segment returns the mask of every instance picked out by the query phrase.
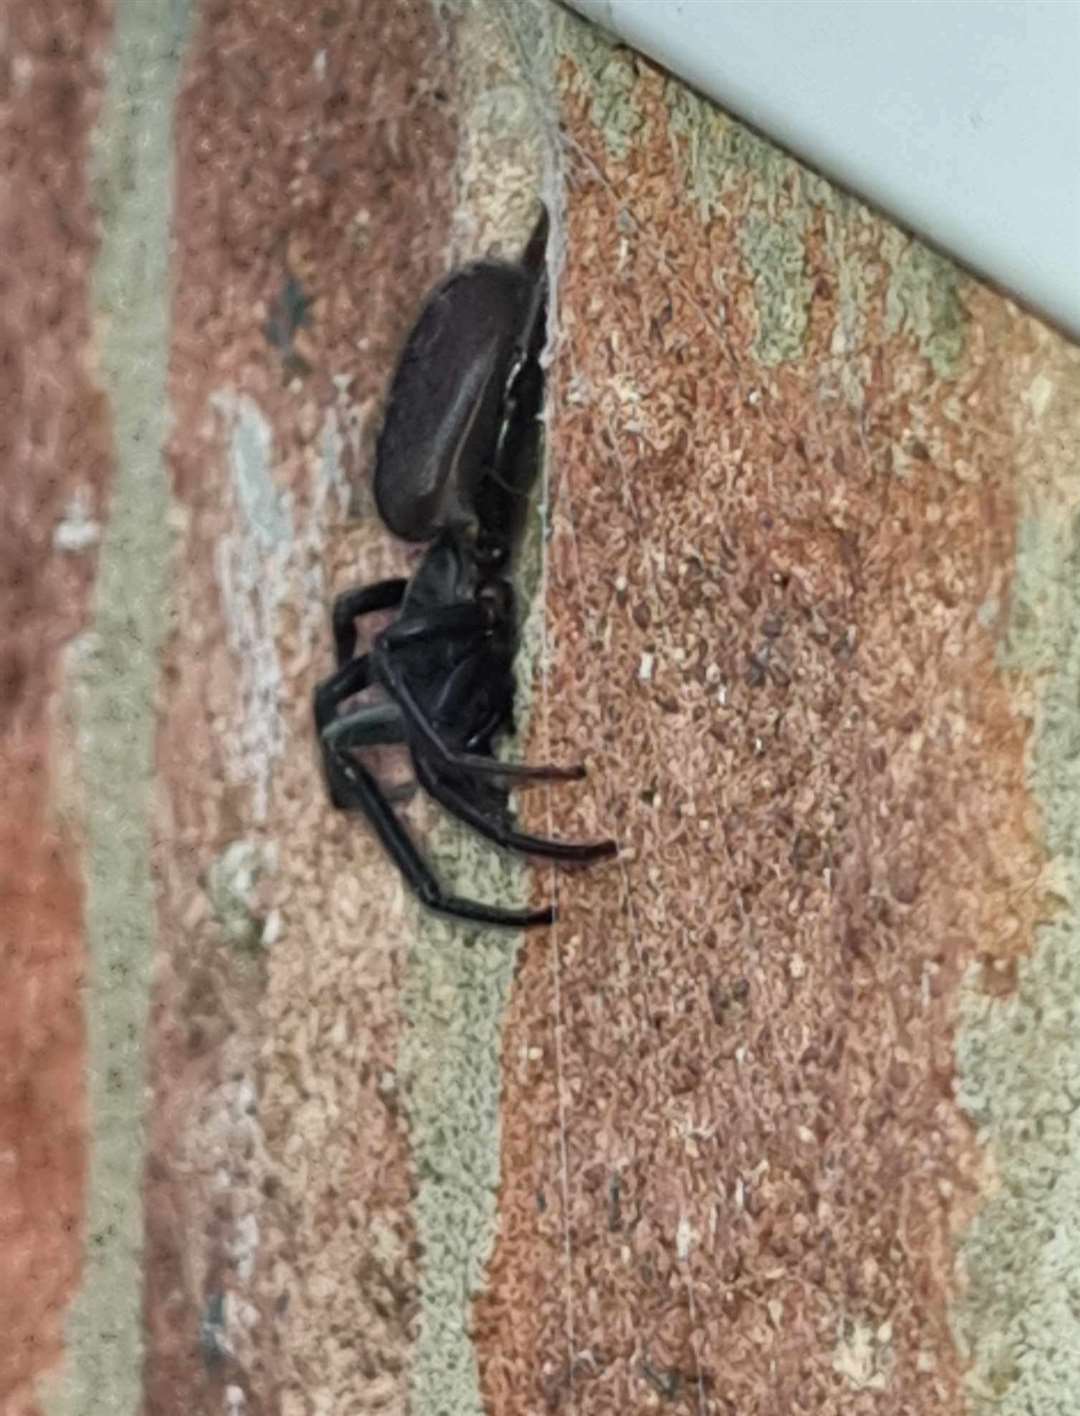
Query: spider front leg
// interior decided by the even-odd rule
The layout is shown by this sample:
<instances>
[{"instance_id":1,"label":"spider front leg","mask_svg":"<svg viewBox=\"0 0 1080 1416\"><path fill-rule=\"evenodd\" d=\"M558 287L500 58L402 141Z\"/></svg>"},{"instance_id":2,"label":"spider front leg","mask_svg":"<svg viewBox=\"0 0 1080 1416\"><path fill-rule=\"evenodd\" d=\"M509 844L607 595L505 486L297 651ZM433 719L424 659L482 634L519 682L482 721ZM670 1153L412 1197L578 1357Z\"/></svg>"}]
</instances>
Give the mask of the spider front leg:
<instances>
[{"instance_id":1,"label":"spider front leg","mask_svg":"<svg viewBox=\"0 0 1080 1416\"><path fill-rule=\"evenodd\" d=\"M400 577L345 591L335 598L332 609L332 621L337 663L339 668L352 658L355 652L357 638L355 620L368 614L400 607L408 582Z\"/></svg>"},{"instance_id":2,"label":"spider front leg","mask_svg":"<svg viewBox=\"0 0 1080 1416\"><path fill-rule=\"evenodd\" d=\"M555 780L564 781L582 780L586 774L584 766L563 767L550 764L538 765L505 762L489 756L459 752L447 743L408 684L400 659L403 650L428 640L444 637L449 630L464 633L471 628L473 633L486 629L488 622L486 607L478 604L465 603L434 610L403 623L395 623L377 637L372 653L376 673L401 707L408 722L432 757L446 770L527 781Z\"/></svg>"},{"instance_id":3,"label":"spider front leg","mask_svg":"<svg viewBox=\"0 0 1080 1416\"><path fill-rule=\"evenodd\" d=\"M321 732L321 742L324 752L339 755L372 747L405 744L406 735L400 710L391 702L382 702L358 708L355 712L334 718ZM387 800L396 804L410 800L418 787L416 781L404 781L380 788ZM327 775L329 780L333 772L328 768ZM343 805L335 800L335 805Z\"/></svg>"},{"instance_id":4,"label":"spider front leg","mask_svg":"<svg viewBox=\"0 0 1080 1416\"><path fill-rule=\"evenodd\" d=\"M364 655L347 662L317 686L313 701L316 730L322 752L331 799L335 807L342 808L347 804L340 799L338 777L334 771L331 758L352 750L404 743L407 737L400 710L395 704L382 702L366 705L345 716L337 715L340 705L372 685L371 656ZM395 801L408 799L416 787L410 781L387 790L388 797Z\"/></svg>"},{"instance_id":5,"label":"spider front leg","mask_svg":"<svg viewBox=\"0 0 1080 1416\"><path fill-rule=\"evenodd\" d=\"M555 917L551 907L538 910L506 910L445 893L392 808L389 793L383 790L369 771L345 753L367 747L403 742L406 737L401 710L392 702L365 706L352 713L338 718L338 706L372 683L370 656L365 655L346 664L318 686L314 696L314 712L331 800L336 808L361 810L412 890L425 905L438 912L476 923L516 928L549 925Z\"/></svg>"},{"instance_id":6,"label":"spider front leg","mask_svg":"<svg viewBox=\"0 0 1080 1416\"><path fill-rule=\"evenodd\" d=\"M440 775L422 755L414 752L414 762L418 780L428 794L441 804L447 811L470 826L478 833L505 849L554 860L583 863L614 857L618 852L617 844L612 840L584 843L562 841L521 832L501 821L489 817L455 786Z\"/></svg>"},{"instance_id":7,"label":"spider front leg","mask_svg":"<svg viewBox=\"0 0 1080 1416\"><path fill-rule=\"evenodd\" d=\"M372 685L373 680L371 656L366 654L358 658L347 661L332 674L318 684L313 697L313 707L316 730L321 741L325 731L335 721L339 705Z\"/></svg>"}]
</instances>

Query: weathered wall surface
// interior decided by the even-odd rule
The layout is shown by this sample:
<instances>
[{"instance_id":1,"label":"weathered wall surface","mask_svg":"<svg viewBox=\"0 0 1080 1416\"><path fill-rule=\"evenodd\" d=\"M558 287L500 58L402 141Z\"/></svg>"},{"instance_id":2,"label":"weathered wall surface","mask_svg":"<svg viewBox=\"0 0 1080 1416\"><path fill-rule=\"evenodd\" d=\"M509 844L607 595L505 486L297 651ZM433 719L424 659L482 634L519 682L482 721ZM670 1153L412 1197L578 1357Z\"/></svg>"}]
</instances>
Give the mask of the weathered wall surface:
<instances>
[{"instance_id":1,"label":"weathered wall surface","mask_svg":"<svg viewBox=\"0 0 1080 1416\"><path fill-rule=\"evenodd\" d=\"M541 0L143 6L104 11L15 4L3 39L0 324L6 492L2 516L0 951L0 1411L16 1413L646 1412L1072 1413L1080 1394L1075 1322L1076 1218L1076 554L1080 371L1076 350L641 60ZM550 835L620 838L619 863L573 876L506 863L418 800L403 810L448 880L484 899L559 898L560 923L527 939L450 928L421 914L359 824L328 810L310 737L310 689L331 663L327 608L334 592L408 566L374 516L366 481L384 384L421 295L450 263L521 241L541 194L552 209L554 300L547 484L526 557L525 753L590 763L588 783L523 799L522 818Z\"/></svg>"},{"instance_id":2,"label":"weathered wall surface","mask_svg":"<svg viewBox=\"0 0 1080 1416\"><path fill-rule=\"evenodd\" d=\"M84 969L85 839L69 763L72 729L63 698L65 650L87 623L100 511L109 487L109 417L92 364L90 283L96 242L90 189L89 132L100 110L101 50L107 34L106 7L86 3L76 16L61 4L14 3L5 8L0 50L0 806L0 1408L14 1416L33 1411L33 1377L59 1359L65 1310L80 1268L85 1212L85 1021L80 1004Z\"/></svg>"},{"instance_id":3,"label":"weathered wall surface","mask_svg":"<svg viewBox=\"0 0 1080 1416\"><path fill-rule=\"evenodd\" d=\"M1076 460L1074 351L655 70L571 21L558 32L570 192L554 420L544 753L592 743L599 814L628 846L620 869L576 883L550 952L529 948L508 1014L502 1230L483 1316L484 1379L493 1409L515 1410L526 1370L549 1406L603 1411L670 1399L711 1411L957 1412L989 1391L1013 1410L1071 1410L1078 1387L1062 1294L1069 1216L1016 1243L1039 1204L1029 1184L961 1240L965 1222L1004 1181L993 1122L1028 1105L1008 1100L1003 1010L1042 921L1061 917L1063 847L1049 848L1029 768L1039 762L1044 682L1022 669L1019 655L1041 653L1043 676L1075 611L1044 541L1065 557L1071 516L1060 490ZM961 991L981 1020L962 1040L963 1088L986 1114L981 1147L957 1095L953 1039ZM1038 1338L1015 1315L996 1268L1051 1320ZM1053 495L1029 456L1034 443L1060 467ZM548 1271L561 1277L532 1302L521 1275ZM1034 587L1016 598L1012 576L1035 553ZM1047 1043L1028 1022L1033 1068L1047 1063ZM1039 1104L1063 1119L1067 1093ZM988 1218L1005 1205L1010 1240Z\"/></svg>"}]
</instances>

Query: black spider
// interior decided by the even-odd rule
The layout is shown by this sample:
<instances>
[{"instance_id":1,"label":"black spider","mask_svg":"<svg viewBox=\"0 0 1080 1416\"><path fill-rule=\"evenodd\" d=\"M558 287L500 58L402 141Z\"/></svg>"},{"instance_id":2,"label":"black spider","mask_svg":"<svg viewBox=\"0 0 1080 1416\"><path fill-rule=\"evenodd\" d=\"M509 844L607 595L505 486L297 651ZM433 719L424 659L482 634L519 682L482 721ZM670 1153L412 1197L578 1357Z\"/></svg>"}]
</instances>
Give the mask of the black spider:
<instances>
[{"instance_id":1,"label":"black spider","mask_svg":"<svg viewBox=\"0 0 1080 1416\"><path fill-rule=\"evenodd\" d=\"M547 214L544 210L518 263L479 261L457 271L433 291L410 335L393 381L376 455L374 486L379 513L389 529L407 540L431 543L411 578L390 580L346 592L333 603L333 623L338 669L315 690L314 711L331 796L336 807L362 811L416 895L430 908L460 919L507 926L549 925L555 910L510 910L445 893L376 780L356 755L359 750L389 743L407 743L418 783L451 813L502 847L561 861L588 862L615 854L614 842L567 843L519 832L509 808L509 782L581 779L585 769L500 762L493 754L498 735L514 731L515 658L520 640L509 564L522 535L528 498L541 461L541 415L544 379L540 358L545 339ZM357 657L356 619L372 612L397 610L396 619ZM382 691L374 699L345 707L348 701L370 687Z\"/></svg>"}]
</instances>

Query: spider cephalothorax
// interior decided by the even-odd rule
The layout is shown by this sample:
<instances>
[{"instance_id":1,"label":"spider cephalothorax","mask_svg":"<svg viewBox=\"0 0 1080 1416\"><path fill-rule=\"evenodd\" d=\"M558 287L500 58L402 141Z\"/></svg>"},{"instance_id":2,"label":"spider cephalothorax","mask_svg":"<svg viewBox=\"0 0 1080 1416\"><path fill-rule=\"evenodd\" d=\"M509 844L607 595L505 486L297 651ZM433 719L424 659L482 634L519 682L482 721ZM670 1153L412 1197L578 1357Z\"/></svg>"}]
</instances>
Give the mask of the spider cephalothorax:
<instances>
[{"instance_id":1,"label":"spider cephalothorax","mask_svg":"<svg viewBox=\"0 0 1080 1416\"><path fill-rule=\"evenodd\" d=\"M338 669L315 690L315 719L334 805L363 812L414 892L431 908L461 919L511 926L549 924L554 910L510 910L445 893L374 776L359 759L360 750L388 743L407 743L418 784L447 810L502 847L556 860L586 862L615 854L614 842L566 843L519 832L509 807L509 782L580 779L585 769L508 763L493 755L497 736L514 730L515 660L520 640L510 568L541 459L541 424L544 378L540 358L545 339L547 214L544 210L519 262L478 261L450 275L429 297L407 342L393 381L377 449L374 482L376 504L387 528L406 539L430 543L411 579L388 580L343 593L332 607ZM355 620L374 611L396 611L396 617L359 656ZM348 703L369 688L377 691L371 699Z\"/></svg>"}]
</instances>

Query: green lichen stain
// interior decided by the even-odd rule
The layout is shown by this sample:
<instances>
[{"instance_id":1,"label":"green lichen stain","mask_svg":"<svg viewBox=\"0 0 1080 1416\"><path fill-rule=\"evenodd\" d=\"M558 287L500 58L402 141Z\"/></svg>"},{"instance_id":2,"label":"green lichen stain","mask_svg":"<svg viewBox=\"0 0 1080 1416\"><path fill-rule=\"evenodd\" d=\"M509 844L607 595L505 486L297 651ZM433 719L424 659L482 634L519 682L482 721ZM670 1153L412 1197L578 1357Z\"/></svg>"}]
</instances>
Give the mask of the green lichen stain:
<instances>
[{"instance_id":1,"label":"green lichen stain","mask_svg":"<svg viewBox=\"0 0 1080 1416\"><path fill-rule=\"evenodd\" d=\"M482 1291L497 1232L497 1201L501 1172L502 1017L509 1000L522 934L452 923L417 907L417 926L401 997L408 1028L400 1051L398 1072L408 1108L412 1149L419 1185L413 1212L424 1259L420 1288L421 1324L411 1375L412 1409L434 1416L484 1416L476 1357L469 1326L473 1299ZM527 870L523 863L496 850L458 822L441 815L426 844L438 877L455 893L515 909L527 905ZM540 606L534 602L523 630L523 647L517 659L519 741L526 739L530 685L539 651ZM539 590L542 543L539 515L531 519L518 579L525 603Z\"/></svg>"},{"instance_id":2,"label":"green lichen stain","mask_svg":"<svg viewBox=\"0 0 1080 1416\"><path fill-rule=\"evenodd\" d=\"M825 252L836 283L836 318L831 340L834 375L847 405L856 411L863 407L872 371L872 359L867 344L867 313L878 303L885 270L879 251L881 223L860 201L843 192L827 187L821 202Z\"/></svg>"},{"instance_id":3,"label":"green lichen stain","mask_svg":"<svg viewBox=\"0 0 1080 1416\"><path fill-rule=\"evenodd\" d=\"M890 230L888 243L891 273L886 293L885 328L888 334L906 333L914 337L920 350L939 378L953 378L958 371L965 349L968 318L963 298L966 278L954 264L929 248L895 230Z\"/></svg>"},{"instance_id":4,"label":"green lichen stain","mask_svg":"<svg viewBox=\"0 0 1080 1416\"><path fill-rule=\"evenodd\" d=\"M763 365L772 366L799 358L803 351L808 320L811 288L805 273L805 246L799 220L773 221L752 215L743 223L740 241L741 254L753 275L758 324L753 353Z\"/></svg>"},{"instance_id":5,"label":"green lichen stain","mask_svg":"<svg viewBox=\"0 0 1080 1416\"><path fill-rule=\"evenodd\" d=\"M145 1044L156 942L156 883L154 794L158 655L170 618L170 481L163 451L168 436L167 387L174 103L193 13L186 0L168 5L118 5L104 103L93 141L94 190L102 220L102 239L93 284L98 373L110 407L116 460L110 517L101 538L91 624L73 687L78 721L79 768L87 811L86 1132L92 1141L87 1182L87 1245L78 1289L67 1315L64 1363L39 1394L48 1416L132 1416L143 1409L142 1374L148 1338L143 1289L146 1080Z\"/></svg>"},{"instance_id":6,"label":"green lichen stain","mask_svg":"<svg viewBox=\"0 0 1080 1416\"><path fill-rule=\"evenodd\" d=\"M1057 915L1039 930L1032 956L1021 961L1015 995L990 1001L973 989L965 996L957 1045L958 1096L992 1157L997 1184L960 1246L968 1282L954 1323L962 1351L972 1360L972 1411L989 1416L1071 1416L1080 1409L1080 1090L1080 694L1080 513L1050 498L1021 521L1009 622L998 656L1005 671L1026 675L1038 688L1038 701L1030 757L1031 782L1041 810ZM1074 467L1056 470L1072 481L1080 471L1079 415L1069 439Z\"/></svg>"},{"instance_id":7,"label":"green lichen stain","mask_svg":"<svg viewBox=\"0 0 1080 1416\"><path fill-rule=\"evenodd\" d=\"M629 52L619 47L599 28L565 11L558 17L555 33L557 49L573 61L582 91L587 95L591 121L601 135L611 157L618 162L624 162L634 144L641 138L645 120L633 97L637 76L635 61Z\"/></svg>"},{"instance_id":8,"label":"green lichen stain","mask_svg":"<svg viewBox=\"0 0 1080 1416\"><path fill-rule=\"evenodd\" d=\"M424 1257L420 1289L420 1326L410 1381L413 1409L435 1416L482 1416L477 1364L469 1330L471 1301L481 1290L496 1231L496 1204L500 1175L500 1033L502 1016L512 982L516 947L513 933L460 927L423 915L411 954L402 1000L409 1027L399 1057L399 1075L407 1101L418 1189L413 1212ZM476 872L462 871L469 846L449 858L449 825L440 835L439 873L463 893L472 889ZM510 903L519 894L494 870L485 873L484 897Z\"/></svg>"},{"instance_id":9,"label":"green lichen stain","mask_svg":"<svg viewBox=\"0 0 1080 1416\"><path fill-rule=\"evenodd\" d=\"M774 216L784 202L788 186L803 172L794 160L675 79L668 80L664 91L670 129L678 140L677 150L688 192L704 223L719 215L738 215L745 207L747 186L751 187L753 204Z\"/></svg>"},{"instance_id":10,"label":"green lichen stain","mask_svg":"<svg viewBox=\"0 0 1080 1416\"><path fill-rule=\"evenodd\" d=\"M469 1330L472 1300L483 1288L497 1230L497 1200L500 1178L501 1021L510 995L521 933L448 922L418 908L416 933L402 994L408 1030L400 1052L399 1071L410 1116L410 1133L419 1187L414 1210L424 1261L421 1285L421 1330L414 1354L411 1382L413 1409L435 1416L484 1416L477 1364ZM527 871L523 863L500 852L456 821L441 816L427 843L438 876L453 892L515 909L527 905ZM538 603L543 542L541 516L531 516L516 578L523 603L531 604L516 665L518 742L527 738L530 693L541 645L542 607Z\"/></svg>"},{"instance_id":11,"label":"green lichen stain","mask_svg":"<svg viewBox=\"0 0 1080 1416\"><path fill-rule=\"evenodd\" d=\"M234 841L211 862L206 875L207 894L226 943L243 951L256 952L262 948L266 922L253 908L252 901L259 880L274 870L274 853L256 841L240 839Z\"/></svg>"},{"instance_id":12,"label":"green lichen stain","mask_svg":"<svg viewBox=\"0 0 1080 1416\"><path fill-rule=\"evenodd\" d=\"M739 251L752 278L758 325L753 351L760 363L770 367L799 358L804 352L813 287L807 273L806 237L816 203L827 198L827 186L780 150L672 78L665 87L665 100L688 195L704 224L720 216L736 222Z\"/></svg>"},{"instance_id":13,"label":"green lichen stain","mask_svg":"<svg viewBox=\"0 0 1080 1416\"><path fill-rule=\"evenodd\" d=\"M840 381L848 404L860 406L870 363L861 353L865 339L865 311L880 298L877 289L889 267L886 295L886 332L911 334L939 377L953 377L964 352L967 316L962 297L964 278L952 263L873 216L859 201L837 188L673 78L666 85L665 100L688 195L704 224L721 217L737 224L739 251L752 276L759 326L754 352L763 365L772 366L801 357L804 350L813 285L807 274L806 239L812 224L823 217L833 274L838 282L838 323L832 344L840 362Z\"/></svg>"},{"instance_id":14,"label":"green lichen stain","mask_svg":"<svg viewBox=\"0 0 1080 1416\"><path fill-rule=\"evenodd\" d=\"M419 1324L409 1372L409 1409L425 1416L483 1416L485 1409L471 1327L473 1299L483 1290L497 1234L501 1159L502 1027L522 934L452 922L418 907L401 997L406 1026L398 1057L398 1078L407 1113L417 1184L413 1213L423 1258L419 1286ZM462 51L479 91L497 92L498 101L484 101L469 115L468 149L482 155L498 136L503 113L532 86L546 93L554 88L548 11L525 0L481 0L460 7ZM528 896L528 870L457 821L431 807L423 847L447 891L511 908L524 907ZM524 647L516 662L518 735L507 751L514 756L527 736L530 680L535 667L537 605L523 629ZM540 516L531 521L516 580L522 606L534 605L540 585L542 542ZM618 98L628 63L614 65L606 80L616 95L605 107L616 149L621 121ZM484 195L480 208L488 216L512 194L501 189Z\"/></svg>"}]
</instances>

